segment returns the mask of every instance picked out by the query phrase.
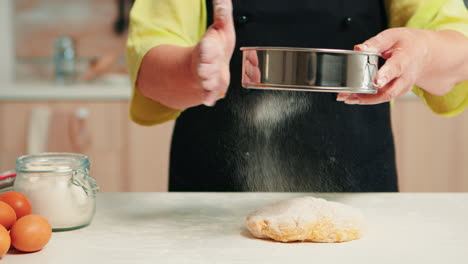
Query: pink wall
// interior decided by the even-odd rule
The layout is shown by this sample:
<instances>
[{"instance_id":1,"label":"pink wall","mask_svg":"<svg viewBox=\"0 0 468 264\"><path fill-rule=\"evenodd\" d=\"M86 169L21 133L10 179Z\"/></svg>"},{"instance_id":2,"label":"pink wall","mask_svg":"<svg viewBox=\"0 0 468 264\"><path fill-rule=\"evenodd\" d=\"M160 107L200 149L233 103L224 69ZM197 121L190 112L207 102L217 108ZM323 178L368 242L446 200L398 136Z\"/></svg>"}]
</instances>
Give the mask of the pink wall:
<instances>
[{"instance_id":1,"label":"pink wall","mask_svg":"<svg viewBox=\"0 0 468 264\"><path fill-rule=\"evenodd\" d=\"M52 47L54 39L62 35L70 35L76 39L78 55L87 57L100 55L107 50L117 47L117 43L118 38L113 31L113 24L117 16L117 5L115 0L16 0L16 10L14 18L15 28L16 53L17 57L48 57L52 56Z\"/></svg>"},{"instance_id":2,"label":"pink wall","mask_svg":"<svg viewBox=\"0 0 468 264\"><path fill-rule=\"evenodd\" d=\"M117 36L112 29L117 16L117 0L15 0L16 5L14 17L16 57L17 61L16 72L16 79L22 80L33 79L39 76L48 79L52 77L53 61L52 62L54 40L63 35L68 35L75 39L78 59L85 64L89 59L104 56L106 52L118 50L124 58L124 51L123 46L124 36Z\"/></svg>"}]
</instances>

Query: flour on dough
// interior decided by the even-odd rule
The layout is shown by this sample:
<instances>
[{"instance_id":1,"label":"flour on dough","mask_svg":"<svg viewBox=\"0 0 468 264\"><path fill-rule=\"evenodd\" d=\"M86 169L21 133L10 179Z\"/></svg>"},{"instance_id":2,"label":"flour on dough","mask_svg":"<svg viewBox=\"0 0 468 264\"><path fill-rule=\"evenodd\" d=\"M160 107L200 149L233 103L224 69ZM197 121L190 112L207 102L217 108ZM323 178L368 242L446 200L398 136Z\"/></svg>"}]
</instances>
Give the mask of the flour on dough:
<instances>
[{"instance_id":1,"label":"flour on dough","mask_svg":"<svg viewBox=\"0 0 468 264\"><path fill-rule=\"evenodd\" d=\"M364 218L360 211L349 206L340 203L328 201L320 198L308 197L298 197L269 205L259 209L249 214L246 219L246 226L252 235L258 238L269 238L283 242L301 241L324 242L343 242L358 239L361 237L365 227Z\"/></svg>"}]
</instances>

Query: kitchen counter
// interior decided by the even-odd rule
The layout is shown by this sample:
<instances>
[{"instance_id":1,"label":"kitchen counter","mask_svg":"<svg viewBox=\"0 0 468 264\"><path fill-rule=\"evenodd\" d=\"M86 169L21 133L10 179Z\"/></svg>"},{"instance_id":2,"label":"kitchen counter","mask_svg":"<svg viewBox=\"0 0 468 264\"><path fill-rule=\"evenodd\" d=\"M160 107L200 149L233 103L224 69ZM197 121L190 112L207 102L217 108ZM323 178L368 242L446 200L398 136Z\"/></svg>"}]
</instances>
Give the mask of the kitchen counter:
<instances>
[{"instance_id":1,"label":"kitchen counter","mask_svg":"<svg viewBox=\"0 0 468 264\"><path fill-rule=\"evenodd\" d=\"M51 241L42 251L29 254L19 254L13 251L4 256L2 262L11 264L42 263L48 264L69 263L245 263L363 263L468 263L468 193L418 193L398 193L308 194L344 203L362 210L368 222L368 232L359 240L341 243L282 243L252 238L243 228L244 217L252 210L272 202L305 194L266 193L100 193L97 198L97 211L92 224L82 229L72 231L53 233Z\"/></svg>"},{"instance_id":2,"label":"kitchen counter","mask_svg":"<svg viewBox=\"0 0 468 264\"><path fill-rule=\"evenodd\" d=\"M26 83L6 84L0 85L0 101L45 101L68 100L128 100L131 98L132 90L130 83L126 84L121 82L113 84L109 83L101 83L86 84L86 83L67 85L56 85L52 83Z\"/></svg>"}]
</instances>

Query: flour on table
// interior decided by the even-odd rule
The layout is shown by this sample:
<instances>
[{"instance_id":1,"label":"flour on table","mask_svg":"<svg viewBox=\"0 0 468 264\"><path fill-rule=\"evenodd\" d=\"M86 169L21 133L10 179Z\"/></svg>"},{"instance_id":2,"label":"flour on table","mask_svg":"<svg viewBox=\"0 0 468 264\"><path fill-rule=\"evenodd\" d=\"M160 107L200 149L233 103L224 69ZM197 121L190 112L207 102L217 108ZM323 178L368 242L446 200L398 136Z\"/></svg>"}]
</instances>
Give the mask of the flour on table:
<instances>
[{"instance_id":1,"label":"flour on table","mask_svg":"<svg viewBox=\"0 0 468 264\"><path fill-rule=\"evenodd\" d=\"M322 242L343 242L358 239L361 237L364 230L364 218L360 211L349 206L340 203L328 201L320 198L308 197L300 197L278 202L261 208L249 214L246 219L246 226L252 235L258 238L269 238L283 242L301 241Z\"/></svg>"}]
</instances>

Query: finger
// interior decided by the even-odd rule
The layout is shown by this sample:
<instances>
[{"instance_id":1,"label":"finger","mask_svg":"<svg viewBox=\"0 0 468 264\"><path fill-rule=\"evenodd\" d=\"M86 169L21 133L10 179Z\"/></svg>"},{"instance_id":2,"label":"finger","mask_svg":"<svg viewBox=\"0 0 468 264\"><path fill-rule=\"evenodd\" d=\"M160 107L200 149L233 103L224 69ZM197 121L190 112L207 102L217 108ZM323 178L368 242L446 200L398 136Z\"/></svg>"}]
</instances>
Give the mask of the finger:
<instances>
[{"instance_id":1,"label":"finger","mask_svg":"<svg viewBox=\"0 0 468 264\"><path fill-rule=\"evenodd\" d=\"M377 94L362 94L358 95L355 99L347 101L344 103L351 104L372 105L381 103L388 102L406 93L410 90L414 83L408 78L400 78L393 79L387 86L382 89L381 88Z\"/></svg>"},{"instance_id":2,"label":"finger","mask_svg":"<svg viewBox=\"0 0 468 264\"><path fill-rule=\"evenodd\" d=\"M201 83L201 87L202 85L203 90L208 91L212 91L218 89L220 81L219 78L218 78L214 77L216 78L212 78L205 80L204 79Z\"/></svg>"},{"instance_id":3,"label":"finger","mask_svg":"<svg viewBox=\"0 0 468 264\"><path fill-rule=\"evenodd\" d=\"M259 84L260 80L260 73L261 72L257 71L250 72L252 73L246 72L244 75L244 84L248 85L251 84Z\"/></svg>"},{"instance_id":4,"label":"finger","mask_svg":"<svg viewBox=\"0 0 468 264\"><path fill-rule=\"evenodd\" d=\"M348 93L338 93L337 98L336 100L339 101L344 101L352 94Z\"/></svg>"},{"instance_id":5,"label":"finger","mask_svg":"<svg viewBox=\"0 0 468 264\"><path fill-rule=\"evenodd\" d=\"M218 90L213 90L215 91L204 91L203 94L203 104L206 106L210 106L210 107L215 105L217 100L224 97L224 93Z\"/></svg>"},{"instance_id":6,"label":"finger","mask_svg":"<svg viewBox=\"0 0 468 264\"><path fill-rule=\"evenodd\" d=\"M219 86L221 95L226 93L230 83L230 76L229 65L225 65L224 67L225 68L221 70L221 75L220 86Z\"/></svg>"},{"instance_id":7,"label":"finger","mask_svg":"<svg viewBox=\"0 0 468 264\"><path fill-rule=\"evenodd\" d=\"M212 91L219 90L219 91L224 93L226 91L229 84L230 79L230 75L227 69L219 69L219 73L215 75L213 75L209 78L201 81L201 85L202 89L208 91ZM219 65L218 68L220 68Z\"/></svg>"},{"instance_id":8,"label":"finger","mask_svg":"<svg viewBox=\"0 0 468 264\"><path fill-rule=\"evenodd\" d=\"M218 29L229 28L233 27L232 9L232 4L231 0L213 0L214 17L214 21L213 26Z\"/></svg>"},{"instance_id":9,"label":"finger","mask_svg":"<svg viewBox=\"0 0 468 264\"><path fill-rule=\"evenodd\" d=\"M258 66L254 66L247 62L247 63L245 66L245 71L246 77L248 77L249 82L253 82L256 83L260 82L260 74L261 76L260 69L259 70Z\"/></svg>"},{"instance_id":10,"label":"finger","mask_svg":"<svg viewBox=\"0 0 468 264\"><path fill-rule=\"evenodd\" d=\"M201 80L207 80L218 74L219 74L220 69L218 65L217 64L209 63L201 63L198 68L198 74Z\"/></svg>"},{"instance_id":11,"label":"finger","mask_svg":"<svg viewBox=\"0 0 468 264\"><path fill-rule=\"evenodd\" d=\"M383 53L390 49L402 38L401 29L388 29L385 30L361 44L355 46L354 49L360 51L378 53Z\"/></svg>"},{"instance_id":12,"label":"finger","mask_svg":"<svg viewBox=\"0 0 468 264\"><path fill-rule=\"evenodd\" d=\"M202 99L203 105L210 107L214 106L215 104L216 103L211 100L210 101L211 94L214 92L210 91L205 91L207 90L203 91L202 95Z\"/></svg>"},{"instance_id":13,"label":"finger","mask_svg":"<svg viewBox=\"0 0 468 264\"><path fill-rule=\"evenodd\" d=\"M404 52L400 49L395 50L389 59L387 59L383 66L377 71L375 83L378 88L382 88L386 86L389 82L396 78L401 76L408 68L410 61L410 57Z\"/></svg>"},{"instance_id":14,"label":"finger","mask_svg":"<svg viewBox=\"0 0 468 264\"><path fill-rule=\"evenodd\" d=\"M223 52L221 46L220 46L218 41L212 37L208 36L205 36L200 42L199 47L200 45L200 64L204 63L209 64L213 63L223 56Z\"/></svg>"},{"instance_id":15,"label":"finger","mask_svg":"<svg viewBox=\"0 0 468 264\"><path fill-rule=\"evenodd\" d=\"M246 60L253 66L258 66L259 62L258 61L258 56L256 52L257 51L251 51L247 50L246 52L245 50L246 56Z\"/></svg>"}]
</instances>

